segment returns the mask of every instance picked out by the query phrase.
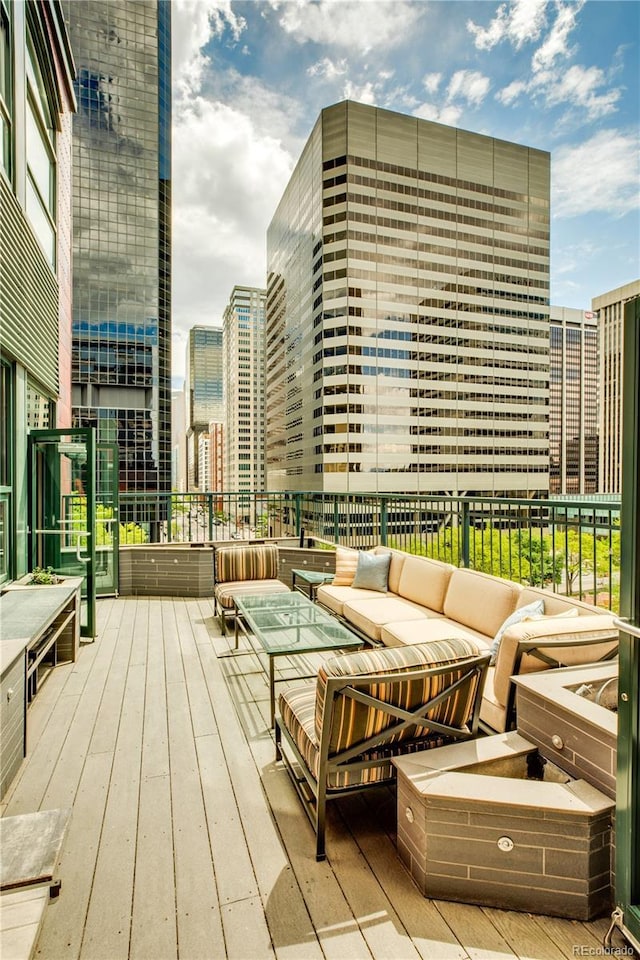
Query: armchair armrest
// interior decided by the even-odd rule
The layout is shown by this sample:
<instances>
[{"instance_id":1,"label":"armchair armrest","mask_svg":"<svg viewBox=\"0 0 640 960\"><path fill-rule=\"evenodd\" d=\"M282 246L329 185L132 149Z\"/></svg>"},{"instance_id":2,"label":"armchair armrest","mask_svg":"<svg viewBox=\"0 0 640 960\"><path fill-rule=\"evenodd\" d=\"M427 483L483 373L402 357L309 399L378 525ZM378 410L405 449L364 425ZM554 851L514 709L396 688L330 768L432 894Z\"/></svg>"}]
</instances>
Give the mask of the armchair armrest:
<instances>
[{"instance_id":1,"label":"armchair armrest","mask_svg":"<svg viewBox=\"0 0 640 960\"><path fill-rule=\"evenodd\" d=\"M497 656L493 683L494 695L500 704L507 705L512 694L511 676L531 672L537 672L553 666L567 666L595 662L614 656L617 650L619 631L615 624L613 615L597 614L565 619L559 618L525 621L508 628L503 635Z\"/></svg>"}]
</instances>

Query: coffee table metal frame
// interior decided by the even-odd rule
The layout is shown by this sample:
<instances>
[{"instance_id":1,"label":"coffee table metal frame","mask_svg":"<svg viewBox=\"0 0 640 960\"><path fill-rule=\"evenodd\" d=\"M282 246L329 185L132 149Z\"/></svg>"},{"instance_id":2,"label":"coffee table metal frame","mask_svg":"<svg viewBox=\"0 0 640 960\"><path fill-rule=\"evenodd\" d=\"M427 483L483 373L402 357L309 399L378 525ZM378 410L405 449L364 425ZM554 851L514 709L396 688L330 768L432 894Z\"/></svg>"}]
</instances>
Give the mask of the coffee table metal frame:
<instances>
[{"instance_id":1,"label":"coffee table metal frame","mask_svg":"<svg viewBox=\"0 0 640 960\"><path fill-rule=\"evenodd\" d=\"M236 618L236 645L238 630L242 630L248 638L255 636L268 659L269 668L270 726L274 726L275 706L275 684L284 680L275 676L275 660L279 657L300 655L325 651L361 648L364 642L333 617L297 590L289 593L263 594L235 598L235 602L238 614Z\"/></svg>"},{"instance_id":2,"label":"coffee table metal frame","mask_svg":"<svg viewBox=\"0 0 640 960\"><path fill-rule=\"evenodd\" d=\"M333 572L325 572L310 570L299 568L295 568L291 570L292 576L292 589L296 590L313 601L316 597L318 587L324 584L332 581L335 575ZM297 583L298 580L308 587L307 593L302 586Z\"/></svg>"}]
</instances>

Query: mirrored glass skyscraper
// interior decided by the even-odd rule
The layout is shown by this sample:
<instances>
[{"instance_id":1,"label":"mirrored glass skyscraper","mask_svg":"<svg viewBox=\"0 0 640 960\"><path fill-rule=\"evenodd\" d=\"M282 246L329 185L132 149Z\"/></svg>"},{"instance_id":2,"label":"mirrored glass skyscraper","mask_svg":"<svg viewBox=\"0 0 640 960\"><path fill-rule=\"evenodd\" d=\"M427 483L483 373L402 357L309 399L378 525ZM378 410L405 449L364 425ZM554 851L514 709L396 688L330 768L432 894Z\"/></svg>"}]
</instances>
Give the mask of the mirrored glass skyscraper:
<instances>
[{"instance_id":1,"label":"mirrored glass skyscraper","mask_svg":"<svg viewBox=\"0 0 640 960\"><path fill-rule=\"evenodd\" d=\"M77 69L76 91L79 108L73 124L74 202L73 343L73 413L76 426L96 425L99 439L118 443L120 453L120 490L157 492L171 489L170 398L171 271L170 266L171 196L171 14L168 0L74 0L64 5Z\"/></svg>"}]
</instances>

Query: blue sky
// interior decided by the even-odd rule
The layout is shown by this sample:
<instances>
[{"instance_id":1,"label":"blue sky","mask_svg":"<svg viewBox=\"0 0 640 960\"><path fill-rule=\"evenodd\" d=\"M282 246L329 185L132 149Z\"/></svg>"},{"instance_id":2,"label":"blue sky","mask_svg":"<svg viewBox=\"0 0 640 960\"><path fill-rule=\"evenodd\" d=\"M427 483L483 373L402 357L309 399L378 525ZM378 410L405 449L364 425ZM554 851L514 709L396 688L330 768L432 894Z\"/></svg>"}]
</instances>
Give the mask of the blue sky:
<instances>
[{"instance_id":1,"label":"blue sky","mask_svg":"<svg viewBox=\"0 0 640 960\"><path fill-rule=\"evenodd\" d=\"M639 164L640 4L634 0L514 0L504 3L476 0L173 0L174 145L173 149L174 245L174 383L183 376L186 335L193 324L219 323L234 284L266 285L266 230L302 148L322 107L348 98L547 150L552 159L551 303L589 309L592 297L640 277Z\"/></svg>"}]
</instances>

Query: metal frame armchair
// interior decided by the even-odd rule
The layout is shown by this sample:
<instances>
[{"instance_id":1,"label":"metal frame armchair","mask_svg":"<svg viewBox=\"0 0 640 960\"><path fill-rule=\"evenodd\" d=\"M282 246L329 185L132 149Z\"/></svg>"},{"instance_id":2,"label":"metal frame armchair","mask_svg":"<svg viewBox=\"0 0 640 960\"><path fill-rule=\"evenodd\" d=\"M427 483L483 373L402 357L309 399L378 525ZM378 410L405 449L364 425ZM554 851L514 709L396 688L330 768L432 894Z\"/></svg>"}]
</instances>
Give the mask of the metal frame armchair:
<instances>
[{"instance_id":1,"label":"metal frame armchair","mask_svg":"<svg viewBox=\"0 0 640 960\"><path fill-rule=\"evenodd\" d=\"M246 545L217 547L214 554L214 611L219 620L222 634L225 635L227 624L234 622L236 616L235 597L259 593L288 592L289 588L278 579L279 565L279 553L277 544L262 545L256 544L244 544Z\"/></svg>"},{"instance_id":2,"label":"metal frame armchair","mask_svg":"<svg viewBox=\"0 0 640 960\"><path fill-rule=\"evenodd\" d=\"M275 727L276 759L283 761L316 831L316 860L325 859L326 804L329 800L395 780L394 755L436 747L457 740L471 739L477 735L480 705L489 659L471 640L455 639L402 647L383 648L339 656L320 668L316 682L289 689L280 695Z\"/></svg>"}]
</instances>

